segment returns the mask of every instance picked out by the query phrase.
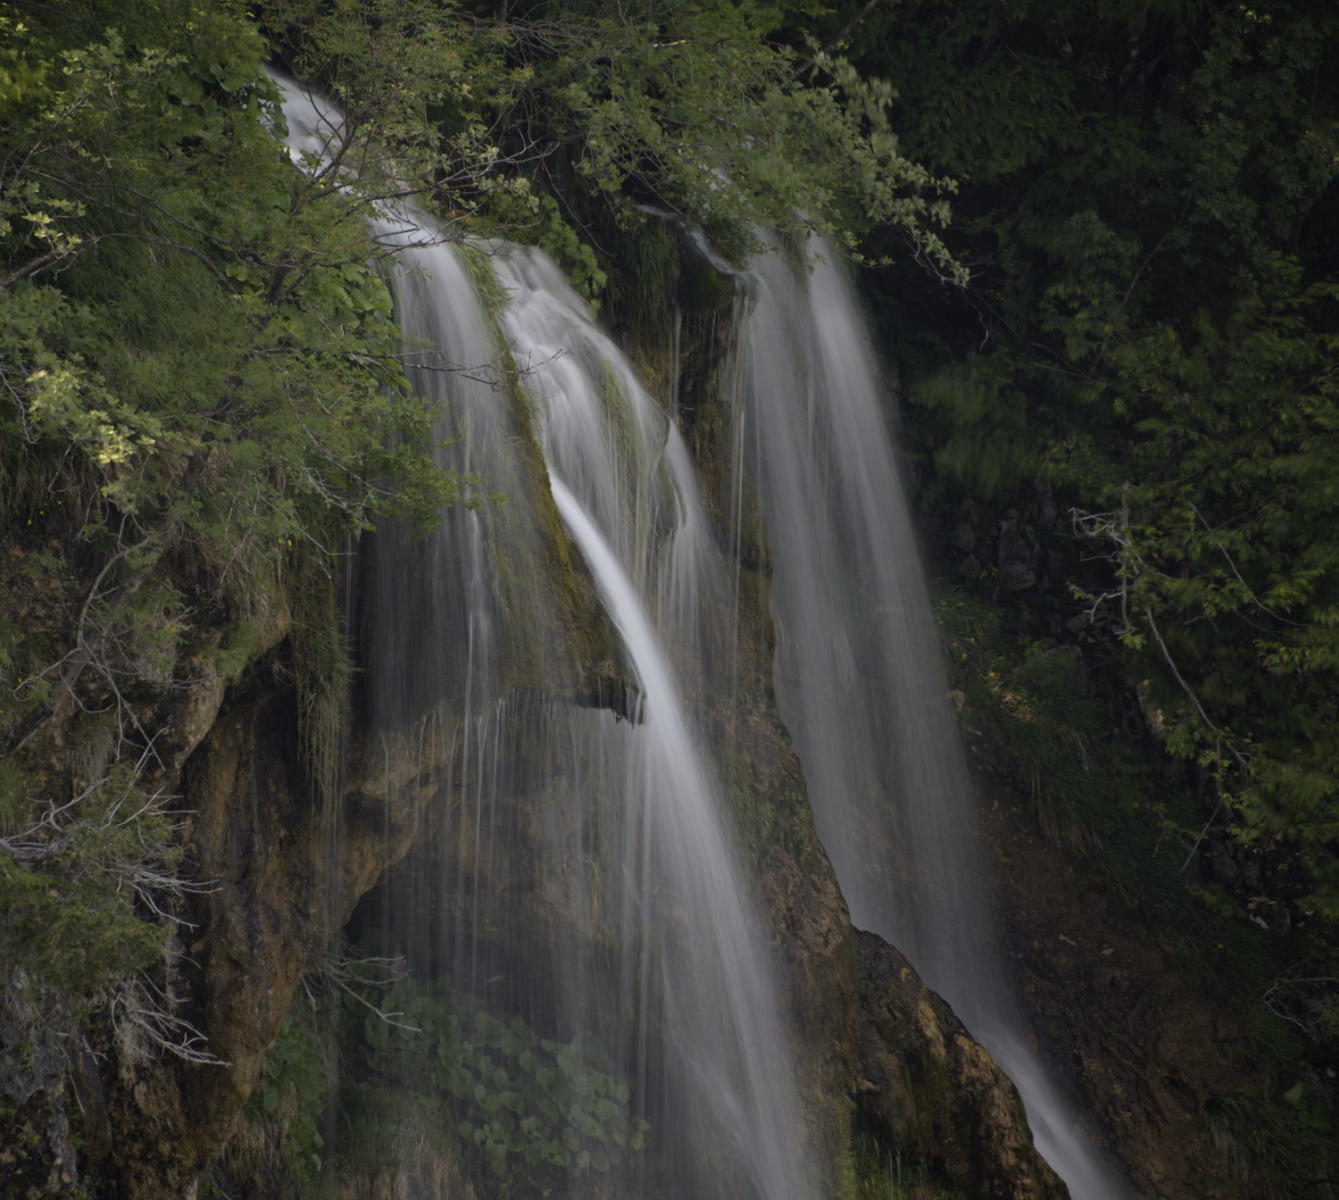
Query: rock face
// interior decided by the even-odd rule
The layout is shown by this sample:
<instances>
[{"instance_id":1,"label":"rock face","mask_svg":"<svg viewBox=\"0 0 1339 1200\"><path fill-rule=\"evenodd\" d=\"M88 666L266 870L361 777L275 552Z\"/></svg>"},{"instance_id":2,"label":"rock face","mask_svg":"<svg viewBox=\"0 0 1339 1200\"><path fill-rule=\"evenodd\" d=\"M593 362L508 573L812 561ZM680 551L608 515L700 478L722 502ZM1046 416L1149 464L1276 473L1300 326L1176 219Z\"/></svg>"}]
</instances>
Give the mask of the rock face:
<instances>
[{"instance_id":1,"label":"rock face","mask_svg":"<svg viewBox=\"0 0 1339 1200\"><path fill-rule=\"evenodd\" d=\"M176 1182L162 1195L178 1195L194 1180L195 1170L177 1171L186 1131L176 1098L164 1108L154 1095L173 1078L177 1061L163 1057L135 1020L140 1004L181 1018L191 1005L179 1000L187 972L179 968L189 952L181 927L170 938L162 970L147 982L88 1001L90 1012L82 1021L52 988L33 995L7 977L0 993L0 1196L63 1197L116 1178L123 1158L149 1161L151 1182L160 1163ZM189 628L176 654L171 688L137 688L117 700L119 717L155 733L138 782L144 796L182 796L184 766L216 728L228 688L213 664L224 630L199 623ZM78 655L70 653L75 664L27 734L7 749L7 760L20 768L33 795L80 796L105 772L112 753L112 726L95 718L113 707L93 671L79 671ZM52 580L40 575L5 580L7 599L21 608L35 583L45 594L41 629L50 629L54 645L69 631L54 622L73 621L70 600L86 582L70 577ZM262 615L255 624L257 646L262 654L286 636L288 614L275 610ZM138 1166L108 1194L136 1194ZM23 549L12 545L4 561L23 563ZM158 891L158 902L172 906L171 887ZM163 996L144 999L144 986L163 988Z\"/></svg>"},{"instance_id":2,"label":"rock face","mask_svg":"<svg viewBox=\"0 0 1339 1200\"><path fill-rule=\"evenodd\" d=\"M1069 1193L1035 1152L1020 1098L1009 1080L936 994L926 988L902 954L872 933L855 932L859 984L861 1068L863 1075L857 1100L860 1121L888 1145L925 1165L963 1194L983 1200L1060 1200Z\"/></svg>"},{"instance_id":3,"label":"rock face","mask_svg":"<svg viewBox=\"0 0 1339 1200\"><path fill-rule=\"evenodd\" d=\"M1141 1196L1165 1200L1246 1200L1250 1188L1224 1171L1222 1156L1206 1134L1205 1108L1216 1096L1254 1094L1259 1086L1233 1063L1243 1043L1237 1020L1181 979L1096 872L1068 860L1040 837L1018 806L1003 797L989 811L987 833L995 848L995 862L1005 897L1006 928L1031 1011L1073 1082L1079 1087L1119 1148Z\"/></svg>"},{"instance_id":4,"label":"rock face","mask_svg":"<svg viewBox=\"0 0 1339 1200\"><path fill-rule=\"evenodd\" d=\"M946 520L938 551L961 579L988 583L997 601L1025 592L1031 603L1041 605L1049 592L1059 589L1063 593L1064 564L1056 551L1057 535L1063 523L1049 490L1041 490L1017 507L990 510L974 499L963 500L950 526Z\"/></svg>"},{"instance_id":5,"label":"rock face","mask_svg":"<svg viewBox=\"0 0 1339 1200\"><path fill-rule=\"evenodd\" d=\"M187 836L195 877L209 882L190 915L189 939L175 973L178 987L190 995L185 1010L208 1039L207 1050L223 1062L204 1066L119 1052L115 1077L106 1081L109 1123L114 1132L104 1161L91 1163L106 1195L167 1200L189 1194L197 1177L233 1134L242 1108L255 1091L266 1054L291 1007L301 978L318 968L332 937L384 868L406 852L417 826L416 795L406 787L396 803L354 788L337 815L313 802L299 759L297 717L292 693L256 682L235 691L183 768L180 787L194 810Z\"/></svg>"}]
</instances>

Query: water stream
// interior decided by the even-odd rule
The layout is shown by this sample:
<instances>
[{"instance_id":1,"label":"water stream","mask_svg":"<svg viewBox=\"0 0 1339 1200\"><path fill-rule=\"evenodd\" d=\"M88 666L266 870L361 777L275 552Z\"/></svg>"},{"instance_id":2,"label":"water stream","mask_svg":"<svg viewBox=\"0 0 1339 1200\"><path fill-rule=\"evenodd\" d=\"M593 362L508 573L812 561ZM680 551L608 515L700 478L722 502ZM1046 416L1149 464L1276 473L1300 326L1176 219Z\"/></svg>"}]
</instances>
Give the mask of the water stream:
<instances>
[{"instance_id":1,"label":"water stream","mask_svg":"<svg viewBox=\"0 0 1339 1200\"><path fill-rule=\"evenodd\" d=\"M452 508L425 543L394 527L381 530L365 552L365 708L389 755L417 757L406 779L448 763L430 817L447 852L401 871L385 916L388 941L417 947L417 960L489 1005L520 1013L562 1037L596 1033L617 1069L635 1082L635 1108L655 1129L657 1166L629 1166L619 1179L624 1194L702 1200L809 1200L817 1191L778 1000L753 903L732 849L709 739L683 700L687 686L733 687L712 612L730 610L734 577L714 540L686 445L550 260L534 249L482 242L465 251L435 242L430 222L408 209L387 212L374 235L399 251L389 279L417 390L440 400L441 467L480 477L511 501ZM1122 1194L1024 1037L1025 1026L992 933L964 768L886 418L887 405L846 278L816 243L809 278L774 253L757 261L741 333L740 452L758 484L773 560L777 698L803 763L816 821L856 923L898 945L1009 1072L1022 1092L1039 1148L1081 1200L1113 1200ZM573 703L570 633L536 584L548 568L534 489L546 487L616 629L635 691L622 714ZM289 86L286 104L291 146L320 156L339 114ZM533 434L548 478L516 450ZM493 297L486 312L474 286L482 274Z\"/></svg>"},{"instance_id":2,"label":"water stream","mask_svg":"<svg viewBox=\"0 0 1339 1200\"><path fill-rule=\"evenodd\" d=\"M410 209L389 210L373 232L381 245L398 248L389 279L416 389L439 400L440 466L486 480L507 501L451 508L425 542L394 526L381 529L365 551L364 687L369 720L406 779L422 778L448 763L429 817L447 851L399 871L381 915L386 942L409 947L411 962L494 1007L519 1012L559 1037L596 1036L617 1070L635 1083L634 1106L652 1128L654 1168L630 1162L618 1178L623 1194L703 1200L807 1200L816 1193L777 997L753 906L725 830L707 739L688 717L674 664L702 656L701 609L729 602L686 449L673 426L640 386L630 365L543 253L523 247L478 243L467 251L438 242L430 222ZM522 449L533 428L551 476L552 497L621 639L636 689L629 719L572 702L569 636L537 588L547 568L534 512L536 476ZM290 145L319 159L341 119L333 107L286 84ZM482 307L461 254L494 280L492 318Z\"/></svg>"},{"instance_id":3,"label":"water stream","mask_svg":"<svg viewBox=\"0 0 1339 1200\"><path fill-rule=\"evenodd\" d=\"M500 251L495 268L510 299L501 317L513 352L539 364L524 382L536 404L539 432L559 513L585 558L639 680L642 724L621 727L635 755L637 779L624 800L638 815L640 838L621 868L641 881L636 888L642 937L624 939L629 950L652 954L671 1055L663 1060L675 1088L674 1123L692 1136L689 1158L701 1165L717 1159L721 1130L727 1130L743 1176L693 1168L693 1196L753 1194L773 1200L796 1200L813 1194L813 1175L804 1155L800 1111L779 1018L776 986L761 946L758 921L745 890L721 818L721 802L704 734L690 720L668 646L690 654L701 644L696 622L702 607L723 602L724 572L710 540L690 461L677 431L645 392L624 356L597 326L550 261L537 251L513 247Z\"/></svg>"},{"instance_id":4,"label":"water stream","mask_svg":"<svg viewBox=\"0 0 1339 1200\"><path fill-rule=\"evenodd\" d=\"M1079 1200L1115 1200L1126 1193L1079 1123L1078 1114L1026 1041L1026 1025L996 941L987 873L974 831L970 784L947 690L938 638L888 426L889 394L877 371L850 283L831 249L816 240L806 249L814 268L807 277L778 251L756 261L743 333L739 435L759 489L774 566L772 600L778 636L775 666L778 704L800 754L817 827L857 926L877 933L902 951L1014 1080L1024 1100L1037 1147Z\"/></svg>"}]
</instances>

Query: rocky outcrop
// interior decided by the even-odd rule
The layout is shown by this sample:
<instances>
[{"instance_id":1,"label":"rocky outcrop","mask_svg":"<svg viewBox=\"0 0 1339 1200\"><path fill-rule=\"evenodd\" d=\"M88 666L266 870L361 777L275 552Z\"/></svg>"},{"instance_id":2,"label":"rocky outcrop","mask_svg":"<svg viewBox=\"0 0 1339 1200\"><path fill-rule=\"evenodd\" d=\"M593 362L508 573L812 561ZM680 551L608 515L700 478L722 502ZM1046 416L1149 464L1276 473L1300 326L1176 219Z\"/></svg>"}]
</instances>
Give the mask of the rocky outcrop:
<instances>
[{"instance_id":1,"label":"rocky outcrop","mask_svg":"<svg viewBox=\"0 0 1339 1200\"><path fill-rule=\"evenodd\" d=\"M181 1013L208 1037L204 1047L219 1063L184 1063L167 1056L144 1057L120 1045L106 1086L109 1124L116 1132L104 1161L90 1164L108 1193L143 1200L174 1200L190 1193L199 1174L232 1136L241 1110L256 1089L265 1055L290 1010L301 978L318 968L332 937L358 898L410 844L417 824L414 793L405 788L397 805L355 790L341 811L327 810L314 801L299 759L297 717L292 692L267 684L267 672L260 672L231 696L182 770L180 788L193 807L187 836L193 876L208 885L194 905L172 984L182 993Z\"/></svg>"},{"instance_id":2,"label":"rocky outcrop","mask_svg":"<svg viewBox=\"0 0 1339 1200\"><path fill-rule=\"evenodd\" d=\"M1053 582L1058 562L1046 538L1055 531L1059 523L1056 506L1049 492L1042 492L1021 508L1009 507L999 512L991 512L973 500L964 501L945 540L945 548L951 553L957 573L966 580L991 580L997 596L1030 590Z\"/></svg>"},{"instance_id":3,"label":"rocky outcrop","mask_svg":"<svg viewBox=\"0 0 1339 1200\"><path fill-rule=\"evenodd\" d=\"M121 887L150 897L178 917L161 963L94 994L62 994L59 988L4 973L0 990L0 1178L15 1189L0 1194L36 1198L74 1195L79 1188L113 1187L116 1194L135 1195L141 1175L153 1179L159 1164L174 1181L162 1195L180 1196L195 1176L178 1170L187 1131L173 1081L180 1063L163 1044L204 1046L201 1016L184 994L191 976L190 918L175 878L195 887L200 876L148 851L98 849L84 869L97 875L87 902L98 905L113 871L123 872ZM51 829L60 830L59 816L106 781L130 731L152 731L134 776L134 802L129 789L102 823L80 828L75 820L50 848L54 856L71 850L72 842L100 835L114 818L129 826L142 805L177 814L185 766L216 729L229 684L216 665L224 628L198 620L187 622L159 686L148 685L122 662L99 659L95 635L86 634L66 655L50 703L38 709L28 730L5 747L6 765L19 771L31 796L76 798L63 808L52 802ZM15 572L4 580L7 597L23 613L30 604L31 625L59 646L74 625L75 601L89 586L70 571L57 578L25 567L25 547L13 544L4 560ZM287 636L291 619L283 605L259 606L250 627L255 652L263 657ZM60 947L79 971L99 947ZM107 962L103 979L114 979L119 964ZM165 1084L174 1095L165 1102L156 1095ZM49 898L65 901L53 885Z\"/></svg>"},{"instance_id":4,"label":"rocky outcrop","mask_svg":"<svg viewBox=\"0 0 1339 1200\"><path fill-rule=\"evenodd\" d=\"M1252 1193L1225 1171L1223 1157L1207 1132L1206 1112L1216 1096L1255 1094L1259 1085L1235 1064L1244 1048L1240 1022L1211 998L1196 990L1167 962L1154 937L1141 927L1101 873L1064 855L1040 836L1021 805L1000 794L987 812L987 828L1003 893L1007 937L1033 1016L1059 1066L1087 1099L1127 1165L1140 1196L1162 1200L1243 1200Z\"/></svg>"},{"instance_id":5,"label":"rocky outcrop","mask_svg":"<svg viewBox=\"0 0 1339 1200\"><path fill-rule=\"evenodd\" d=\"M926 1165L934 1175L968 1196L983 1200L1063 1200L1068 1191L1034 1149L1021 1102L1012 1083L936 994L927 989L903 955L872 933L855 932L859 982L861 1071L857 1100L860 1122L906 1158Z\"/></svg>"}]
</instances>

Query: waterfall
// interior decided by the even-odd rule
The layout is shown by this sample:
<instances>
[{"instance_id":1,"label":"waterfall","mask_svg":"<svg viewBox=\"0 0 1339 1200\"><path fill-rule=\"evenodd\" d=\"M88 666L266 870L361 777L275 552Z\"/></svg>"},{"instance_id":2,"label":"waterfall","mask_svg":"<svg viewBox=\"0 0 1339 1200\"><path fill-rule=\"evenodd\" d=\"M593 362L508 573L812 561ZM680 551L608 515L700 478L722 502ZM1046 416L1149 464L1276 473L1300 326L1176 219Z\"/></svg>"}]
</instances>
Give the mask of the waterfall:
<instances>
[{"instance_id":1,"label":"waterfall","mask_svg":"<svg viewBox=\"0 0 1339 1200\"><path fill-rule=\"evenodd\" d=\"M386 762L386 795L411 787L431 791L426 821L440 850L411 857L385 890L377 916L385 943L407 948L412 969L437 975L490 1010L515 1013L556 1039L597 1039L651 1131L646 1160L615 1163L605 1178L618 1194L705 1200L808 1200L817 1190L765 937L735 856L707 732L694 724L680 681L705 679L712 637L703 610L730 607L729 574L711 537L689 455L676 428L643 390L630 366L543 253L505 244L443 245L421 213L389 211L374 232L380 244L399 247L389 278L415 389L439 400L439 462L508 499L450 509L425 542L394 526L379 530L364 553L363 703ZM540 529L538 488L547 488L619 637L635 694L623 707L631 719L574 701L572 639L544 586L554 530ZM285 109L294 153L319 156L340 122L337 110L287 87ZM538 470L523 449L532 437L544 455ZM474 285L482 276L492 304L486 312Z\"/></svg>"},{"instance_id":2,"label":"waterfall","mask_svg":"<svg viewBox=\"0 0 1339 1200\"><path fill-rule=\"evenodd\" d=\"M808 277L776 251L755 262L745 325L739 436L759 489L774 568L772 598L777 634L775 669L778 704L802 760L815 821L857 926L876 932L903 951L1013 1079L1025 1104L1038 1148L1079 1200L1114 1200L1125 1191L1080 1127L1077 1114L1026 1041L1024 1020L993 933L987 874L973 830L969 781L947 691L931 609L885 416L887 403L848 280L830 248L815 239L807 248L814 267Z\"/></svg>"},{"instance_id":3,"label":"waterfall","mask_svg":"<svg viewBox=\"0 0 1339 1200\"><path fill-rule=\"evenodd\" d=\"M698 692L735 695L728 614L736 598L736 569L720 554L681 433L644 391L631 366L542 252L501 243L435 244L430 220L404 208L384 213L374 235L399 251L389 277L415 389L438 400L439 463L509 498L450 509L426 541L389 525L364 550L363 707L385 764L385 794L428 792L427 831L380 899L385 943L407 948L414 965L493 1011L516 1014L554 1040L595 1038L651 1135L651 1149L611 1166L605 1181L623 1195L708 1199L802 1200L818 1194L778 992L725 812L712 739L685 698ZM1112 1200L1123 1193L1024 1037L1024 1021L992 933L963 765L879 384L847 279L817 242L809 277L773 252L753 265L750 310L742 317L738 455L757 483L773 565L776 699L801 757L817 825L856 923L900 946L1017 1083L1039 1147L1079 1200ZM554 505L615 631L630 695L591 708L563 601L552 589L554 531L541 514ZM320 157L339 115L289 87L285 105L294 154Z\"/></svg>"},{"instance_id":4,"label":"waterfall","mask_svg":"<svg viewBox=\"0 0 1339 1200\"><path fill-rule=\"evenodd\" d=\"M641 836L622 868L639 876L636 920L653 946L667 1036L677 1061L664 1060L683 1096L675 1102L676 1121L691 1129L698 1164L715 1156L711 1144L725 1128L746 1170L731 1182L693 1170L693 1196L754 1194L767 1200L812 1196L814 1182L803 1154L799 1107L777 1011L776 987L761 949L759 922L744 891L721 819L719 794L702 730L692 727L666 646L700 649L699 606L724 602L724 571L710 539L691 464L678 432L643 390L626 358L594 324L552 263L540 252L512 247L498 254L498 277L511 297L501 317L514 355L529 354L538 365L525 384L538 403L539 432L558 509L595 579L603 601L618 629L641 688L643 725L622 730L638 763L636 784L626 798L637 810ZM667 910L676 913L675 929L666 928Z\"/></svg>"}]
</instances>

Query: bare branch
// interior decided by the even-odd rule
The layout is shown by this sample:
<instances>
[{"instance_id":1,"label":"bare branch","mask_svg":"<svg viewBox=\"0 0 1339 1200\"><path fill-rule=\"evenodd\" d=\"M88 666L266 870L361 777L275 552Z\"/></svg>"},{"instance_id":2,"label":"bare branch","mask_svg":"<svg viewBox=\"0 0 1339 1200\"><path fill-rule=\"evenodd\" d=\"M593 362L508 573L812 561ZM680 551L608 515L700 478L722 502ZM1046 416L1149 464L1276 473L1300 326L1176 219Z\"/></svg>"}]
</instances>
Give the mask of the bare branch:
<instances>
[{"instance_id":1,"label":"bare branch","mask_svg":"<svg viewBox=\"0 0 1339 1200\"><path fill-rule=\"evenodd\" d=\"M384 991L408 975L406 962L401 956L348 958L338 943L325 956L318 971L318 977L329 986L342 991L366 1008L387 1025L415 1033L422 1032L421 1028L403 1019L404 1013L385 1010L366 996L366 990Z\"/></svg>"},{"instance_id":2,"label":"bare branch","mask_svg":"<svg viewBox=\"0 0 1339 1200\"><path fill-rule=\"evenodd\" d=\"M59 246L29 261L8 275L0 279L0 291L8 291L23 280L69 257L81 249L101 239L97 237L90 237L71 245Z\"/></svg>"},{"instance_id":3,"label":"bare branch","mask_svg":"<svg viewBox=\"0 0 1339 1200\"><path fill-rule=\"evenodd\" d=\"M150 1058L158 1052L166 1052L186 1062L202 1065L229 1066L229 1062L209 1052L205 1035L190 1022L173 1012L177 1002L175 996L157 985L147 975L140 973L116 988L110 999L109 1007L113 1029L122 1046L125 1059L132 1062L145 1056L146 1047Z\"/></svg>"}]
</instances>

